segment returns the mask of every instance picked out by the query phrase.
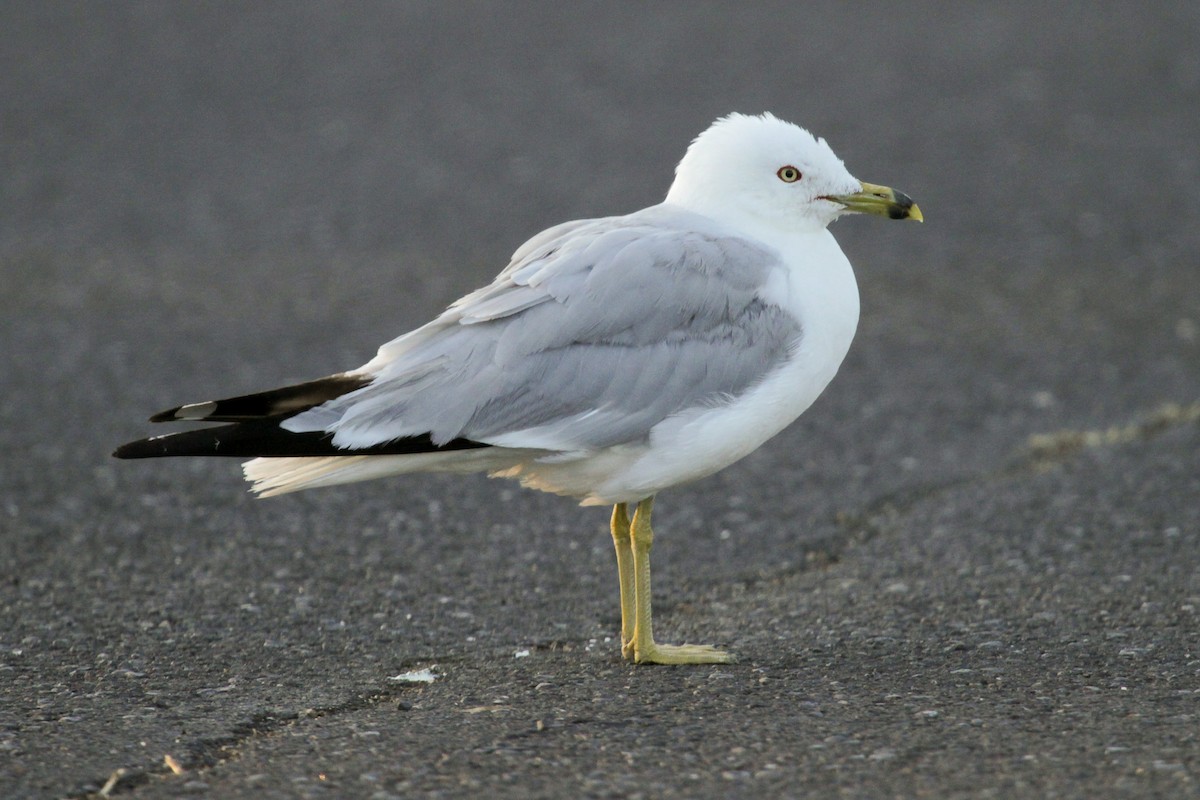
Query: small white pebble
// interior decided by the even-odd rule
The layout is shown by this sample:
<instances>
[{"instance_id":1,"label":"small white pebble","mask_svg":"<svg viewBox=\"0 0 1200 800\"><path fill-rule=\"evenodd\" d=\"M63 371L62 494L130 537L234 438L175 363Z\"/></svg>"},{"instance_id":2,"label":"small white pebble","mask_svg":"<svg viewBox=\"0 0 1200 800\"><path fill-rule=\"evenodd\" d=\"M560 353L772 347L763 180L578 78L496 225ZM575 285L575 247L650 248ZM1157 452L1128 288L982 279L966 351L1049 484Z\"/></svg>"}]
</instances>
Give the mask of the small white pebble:
<instances>
[{"instance_id":1,"label":"small white pebble","mask_svg":"<svg viewBox=\"0 0 1200 800\"><path fill-rule=\"evenodd\" d=\"M432 683L439 677L433 670L433 668L424 668L419 670L415 670L399 674L388 678L389 681L397 682L416 683Z\"/></svg>"}]
</instances>

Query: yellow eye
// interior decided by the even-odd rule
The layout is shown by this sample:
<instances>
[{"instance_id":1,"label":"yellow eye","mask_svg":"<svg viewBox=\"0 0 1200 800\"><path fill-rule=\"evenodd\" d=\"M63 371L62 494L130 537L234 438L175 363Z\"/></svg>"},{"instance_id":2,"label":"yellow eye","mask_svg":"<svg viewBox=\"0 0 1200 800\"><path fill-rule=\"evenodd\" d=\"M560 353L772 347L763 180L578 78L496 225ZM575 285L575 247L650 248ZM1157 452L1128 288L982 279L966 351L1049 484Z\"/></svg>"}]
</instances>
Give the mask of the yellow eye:
<instances>
[{"instance_id":1,"label":"yellow eye","mask_svg":"<svg viewBox=\"0 0 1200 800\"><path fill-rule=\"evenodd\" d=\"M802 174L795 166L787 165L780 168L777 172L777 176L783 181L787 183L793 183L797 181L802 177Z\"/></svg>"}]
</instances>

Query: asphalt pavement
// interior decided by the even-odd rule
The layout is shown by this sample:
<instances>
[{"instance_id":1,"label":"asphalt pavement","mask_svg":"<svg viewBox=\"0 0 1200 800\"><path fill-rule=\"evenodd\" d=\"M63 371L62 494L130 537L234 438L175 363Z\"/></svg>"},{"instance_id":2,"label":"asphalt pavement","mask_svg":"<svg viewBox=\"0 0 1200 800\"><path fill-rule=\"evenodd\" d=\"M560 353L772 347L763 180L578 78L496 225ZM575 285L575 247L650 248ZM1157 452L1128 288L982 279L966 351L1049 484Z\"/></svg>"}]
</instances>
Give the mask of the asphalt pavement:
<instances>
[{"instance_id":1,"label":"asphalt pavement","mask_svg":"<svg viewBox=\"0 0 1200 800\"><path fill-rule=\"evenodd\" d=\"M1200 63L1198 4L745 4L53 3L17 2L0 12L0 797L14 797L764 797L1200 797ZM662 494L656 506L655 606L660 638L725 644L741 657L736 666L634 667L619 659L617 589L606 512L482 477L416 476L257 501L230 460L115 462L111 449L152 431L145 417L171 405L278 386L349 368L497 272L524 238L562 220L626 212L659 201L687 143L719 114L768 110L824 135L858 178L900 188L921 203L925 226L844 218L833 229L856 268L864 304L859 335L836 381L808 413L760 451L712 478Z\"/></svg>"}]
</instances>

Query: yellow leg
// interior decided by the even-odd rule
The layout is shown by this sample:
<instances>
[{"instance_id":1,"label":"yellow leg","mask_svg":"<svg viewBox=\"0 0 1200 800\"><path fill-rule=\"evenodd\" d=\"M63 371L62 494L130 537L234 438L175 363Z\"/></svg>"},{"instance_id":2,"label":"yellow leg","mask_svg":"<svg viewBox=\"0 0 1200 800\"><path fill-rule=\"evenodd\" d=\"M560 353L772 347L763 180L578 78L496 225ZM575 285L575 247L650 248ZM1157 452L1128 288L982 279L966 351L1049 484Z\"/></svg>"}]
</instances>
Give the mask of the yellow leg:
<instances>
[{"instance_id":1,"label":"yellow leg","mask_svg":"<svg viewBox=\"0 0 1200 800\"><path fill-rule=\"evenodd\" d=\"M633 576L633 557L631 545L630 524L627 504L619 503L614 506L611 523L611 531L615 547L620 587L621 625L621 643L623 656L628 659L633 658L633 633L635 614L635 596Z\"/></svg>"},{"instance_id":2,"label":"yellow leg","mask_svg":"<svg viewBox=\"0 0 1200 800\"><path fill-rule=\"evenodd\" d=\"M655 643L652 630L651 584L649 555L653 541L653 532L651 526L652 496L639 502L632 520L630 531L634 596L634 627L632 639L633 660L637 663L681 664L729 663L734 660L731 654L708 645L665 645Z\"/></svg>"}]
</instances>

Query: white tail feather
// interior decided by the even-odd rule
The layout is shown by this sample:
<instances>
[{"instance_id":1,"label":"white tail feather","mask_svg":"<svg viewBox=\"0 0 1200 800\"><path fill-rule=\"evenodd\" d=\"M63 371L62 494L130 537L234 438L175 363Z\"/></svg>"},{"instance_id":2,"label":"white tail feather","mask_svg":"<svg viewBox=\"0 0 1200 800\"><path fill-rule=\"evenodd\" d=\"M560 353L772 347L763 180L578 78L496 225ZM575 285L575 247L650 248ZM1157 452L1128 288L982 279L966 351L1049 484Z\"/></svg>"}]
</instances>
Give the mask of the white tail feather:
<instances>
[{"instance_id":1,"label":"white tail feather","mask_svg":"<svg viewBox=\"0 0 1200 800\"><path fill-rule=\"evenodd\" d=\"M259 457L243 463L243 474L252 483L251 490L263 498L306 489L331 486L414 472L432 471L445 472L477 472L509 469L530 458L545 455L543 451L519 450L500 448L482 448L404 455L301 457Z\"/></svg>"}]
</instances>

